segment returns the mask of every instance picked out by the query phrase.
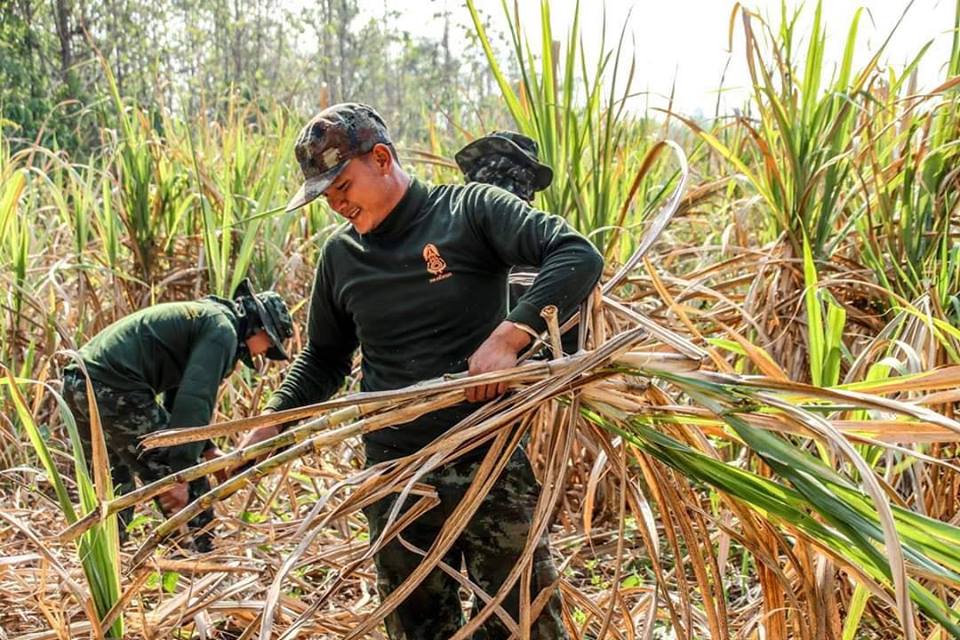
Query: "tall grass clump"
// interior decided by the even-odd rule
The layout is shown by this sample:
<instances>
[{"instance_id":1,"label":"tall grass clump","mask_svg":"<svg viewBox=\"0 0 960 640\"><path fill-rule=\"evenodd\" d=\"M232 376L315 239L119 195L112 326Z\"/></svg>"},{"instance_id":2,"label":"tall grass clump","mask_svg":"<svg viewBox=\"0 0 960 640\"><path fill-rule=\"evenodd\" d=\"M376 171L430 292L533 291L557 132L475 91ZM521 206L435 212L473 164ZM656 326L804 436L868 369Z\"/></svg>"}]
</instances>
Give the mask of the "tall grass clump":
<instances>
[{"instance_id":1,"label":"tall grass clump","mask_svg":"<svg viewBox=\"0 0 960 640\"><path fill-rule=\"evenodd\" d=\"M0 246L3 250L0 254L0 265L4 270L3 278L7 283L5 290L9 292L6 302L11 306L15 315L19 317L22 307L22 294L26 279L30 247L28 217L21 213L29 182L29 170L20 164L20 154L13 156L6 134L7 128L11 123L0 120Z\"/></svg>"},{"instance_id":2,"label":"tall grass clump","mask_svg":"<svg viewBox=\"0 0 960 640\"><path fill-rule=\"evenodd\" d=\"M933 624L953 634L960 633L957 615L941 587L954 591L960 584L960 557L954 549L960 534L955 526L915 513L886 493L899 474L892 461L871 466L848 440L867 437L892 452L896 441L926 433L946 442L957 441L960 425L923 407L882 397L907 389L941 390L960 381L960 369L860 384L856 391L818 388L778 378L698 372L698 359L644 346L645 332L638 326L616 334L578 356L484 375L507 382L515 392L469 417L420 452L351 474L314 505L292 534L296 549L275 576L260 625L261 637L269 637L278 620L281 586L326 526L343 519L371 500L408 493L424 473L485 442L490 445L472 491L448 518L439 539L400 590L409 591L437 565L484 496L484 482L503 465L526 432L544 457L533 456L544 485L532 530L541 531L565 496L563 479L579 462L573 451L588 445L602 451L589 475L610 474L608 531L618 532L610 563L612 578L595 603L569 584L563 589L572 603L590 602L590 615L575 622L578 634L603 638L612 618L653 629L652 602L636 603L630 586L645 583L662 598L662 615L679 638L729 636L732 608L727 601L731 580L721 567L730 561L713 523L721 522L747 560L740 570L759 577L762 626L771 637L826 638L824 599L862 587L875 606L893 610L901 637L916 637L915 607ZM147 560L162 538L198 512L242 489L246 482L361 433L400 424L433 407L457 402L472 380L459 378L432 381L394 392L359 394L252 419L152 435L144 446L165 446L310 417L307 421L267 442L231 454L231 459L206 463L180 473L180 481L261 455L268 447L291 446L212 491L160 526L134 555L135 564ZM370 549L356 562L338 565L315 590L311 606L292 623L294 630L308 623L372 553ZM628 543L645 551L652 566L636 581L626 582L620 570L628 518L636 538ZM394 594L344 635L356 639L371 631L399 600ZM103 507L107 515L163 491L170 478ZM885 412L903 419L893 424L845 419L852 408ZM466 638L510 588L505 584L484 607L455 637ZM842 580L807 581L804 577L814 567L841 574ZM530 542L509 578L514 584L533 559ZM588 538L598 523L584 512L581 532ZM429 508L430 495L410 494L415 508ZM824 460L809 452L814 444L833 453ZM594 478L584 501L599 501ZM652 382L641 390L629 382L639 378ZM396 525L400 530L409 521L398 515Z\"/></svg>"},{"instance_id":3,"label":"tall grass clump","mask_svg":"<svg viewBox=\"0 0 960 640\"><path fill-rule=\"evenodd\" d=\"M782 3L779 28L772 26L755 13L738 4L731 19L739 12L746 49L746 61L752 88L751 112L737 119L736 125L746 131L741 148L728 147L718 136L687 120L706 142L743 175L767 208L767 242L783 237L789 243L793 256L801 256L804 237L809 242L815 259L827 258L845 240L846 193L851 174L857 118L863 91L872 77L887 41L877 48L868 63L858 70L853 66L862 9L857 9L850 24L840 65L832 70L823 63L827 33L822 18L822 3L817 1L809 33L801 28L802 9L792 10ZM803 36L807 38L805 53L801 49Z\"/></svg>"},{"instance_id":4,"label":"tall grass clump","mask_svg":"<svg viewBox=\"0 0 960 640\"><path fill-rule=\"evenodd\" d=\"M597 62L588 61L580 28L580 4L574 6L572 26L562 43L554 37L548 0L540 0L541 41L534 47L527 39L517 12L510 10L505 0L501 4L510 31L513 59L519 69L519 81L514 85L497 56L473 0L466 1L475 28L506 106L518 130L538 141L542 160L554 168L554 183L541 194L543 209L564 217L593 240L606 256L626 260L636 242L636 233L647 212L677 184L681 173L668 162L654 160L668 147L654 142L649 119L633 116L628 108L636 66L626 50L626 22L613 43L608 45L605 20L601 32Z\"/></svg>"},{"instance_id":5,"label":"tall grass clump","mask_svg":"<svg viewBox=\"0 0 960 640\"><path fill-rule=\"evenodd\" d=\"M861 194L862 212L857 228L863 240L862 261L872 269L879 284L897 297L913 301L928 295L939 317L948 318L956 325L960 320L960 174L958 170L960 123L960 5L958 2L953 27L951 54L942 84L924 94L917 94L914 70L928 50L929 43L901 75L889 72L887 78L877 80L876 100L869 103L863 118L866 142L860 164L860 173L864 186Z\"/></svg>"},{"instance_id":6,"label":"tall grass clump","mask_svg":"<svg viewBox=\"0 0 960 640\"><path fill-rule=\"evenodd\" d=\"M811 304L809 287L830 288L815 294L833 312L834 356L841 354L844 367L853 362L847 349L852 341L861 339L865 325L882 326L882 319L869 317L891 302L865 278L864 263L880 268L876 257L882 254L888 271L891 261L903 263L902 251L891 252L879 233L879 204L873 201L871 177L883 174L884 189L897 189L904 132L920 121L898 119L897 98L887 98L881 58L899 22L861 66L854 65L863 9L856 11L846 32L842 56L834 67L825 62L827 30L820 1L809 12L781 3L778 23L770 22L738 3L731 14L731 42L738 23L744 37L744 58L751 81L752 95L743 112L728 124L715 123L707 129L687 118L683 120L746 182L745 199L753 195L757 236L765 250L754 266L756 275L743 309L754 320L747 336L769 350L791 378L817 381L824 367L842 373L836 362L813 362L823 356L823 322L810 315L818 306ZM867 227L878 241L873 249L860 239ZM877 110L886 110L887 127L872 116ZM885 161L869 161L873 154L889 159L888 171L881 173ZM899 82L889 93L899 95ZM843 316L858 319L848 324Z\"/></svg>"},{"instance_id":7,"label":"tall grass clump","mask_svg":"<svg viewBox=\"0 0 960 640\"><path fill-rule=\"evenodd\" d=\"M140 279L145 283L153 283L159 253L163 250L165 238L174 238L183 214L183 207L189 206L188 177L176 159L164 152L164 143L148 114L136 104L129 104L121 95L109 65L101 58L101 62L112 99L113 113L104 116L114 118L116 139L108 142L111 153L110 166L117 196L117 210L131 240L131 247L136 260Z\"/></svg>"},{"instance_id":8,"label":"tall grass clump","mask_svg":"<svg viewBox=\"0 0 960 640\"><path fill-rule=\"evenodd\" d=\"M63 399L55 394L60 413L72 444L75 474L74 480L79 494L80 509L78 513L47 441L33 416L35 408L28 405L20 386L27 381L15 379L6 369L4 383L16 410L16 414L55 493L57 502L67 523L72 524L96 509L99 503L113 499L113 490L104 441L98 418L92 419L93 474L90 473L75 421ZM120 556L117 517L111 516L95 524L77 539L77 555L87 581L93 609L83 593L75 594L79 605L85 609L95 637L124 638L124 624L120 609L114 608L121 600L120 575ZM97 416L95 404L91 403L92 413ZM88 387L89 396L93 397L92 390Z\"/></svg>"},{"instance_id":9,"label":"tall grass clump","mask_svg":"<svg viewBox=\"0 0 960 640\"><path fill-rule=\"evenodd\" d=\"M176 150L189 150L190 167L197 201L190 206L200 224L190 219L190 228L199 226L202 231L203 260L206 264L211 291L220 295L229 295L249 272L261 286L273 286L282 271L287 258L284 251L296 230L303 213L285 213L282 207L284 199L289 192L290 156L296 130L285 110L277 109L264 113L257 104L242 105L235 95L226 100L226 111L216 122L203 117L197 126L168 119L169 144Z\"/></svg>"}]
</instances>

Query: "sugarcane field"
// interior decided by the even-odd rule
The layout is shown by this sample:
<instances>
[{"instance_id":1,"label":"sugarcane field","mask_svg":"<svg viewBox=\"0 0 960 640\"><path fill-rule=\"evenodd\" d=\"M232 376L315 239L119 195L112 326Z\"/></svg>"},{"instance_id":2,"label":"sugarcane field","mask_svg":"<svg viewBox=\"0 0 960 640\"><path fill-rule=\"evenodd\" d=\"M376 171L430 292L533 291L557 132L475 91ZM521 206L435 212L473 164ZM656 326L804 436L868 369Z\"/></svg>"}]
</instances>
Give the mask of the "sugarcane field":
<instances>
[{"instance_id":1,"label":"sugarcane field","mask_svg":"<svg viewBox=\"0 0 960 640\"><path fill-rule=\"evenodd\" d=\"M238 0L227 2L0 0L0 639L691 640L942 640L960 637L960 0L677 0L673 3L473 0Z\"/></svg>"}]
</instances>

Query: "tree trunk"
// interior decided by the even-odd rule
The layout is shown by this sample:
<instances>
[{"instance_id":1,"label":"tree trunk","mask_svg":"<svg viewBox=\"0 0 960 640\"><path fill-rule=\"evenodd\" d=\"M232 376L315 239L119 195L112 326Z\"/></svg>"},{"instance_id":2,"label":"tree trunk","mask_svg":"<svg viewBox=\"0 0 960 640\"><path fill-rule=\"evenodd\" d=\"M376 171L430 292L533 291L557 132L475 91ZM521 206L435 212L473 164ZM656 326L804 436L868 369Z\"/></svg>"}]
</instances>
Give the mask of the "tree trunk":
<instances>
[{"instance_id":1,"label":"tree trunk","mask_svg":"<svg viewBox=\"0 0 960 640\"><path fill-rule=\"evenodd\" d=\"M70 75L73 64L73 59L71 47L71 31L69 18L71 13L71 9L69 4L69 0L55 0L54 7L54 13L56 30L60 45L60 71L63 83L71 88Z\"/></svg>"},{"instance_id":2,"label":"tree trunk","mask_svg":"<svg viewBox=\"0 0 960 640\"><path fill-rule=\"evenodd\" d=\"M347 5L347 0L341 0L338 18L338 46L339 58L338 62L340 79L340 92L341 96L338 101L341 101L349 98L348 94L347 47L349 35L349 9Z\"/></svg>"}]
</instances>

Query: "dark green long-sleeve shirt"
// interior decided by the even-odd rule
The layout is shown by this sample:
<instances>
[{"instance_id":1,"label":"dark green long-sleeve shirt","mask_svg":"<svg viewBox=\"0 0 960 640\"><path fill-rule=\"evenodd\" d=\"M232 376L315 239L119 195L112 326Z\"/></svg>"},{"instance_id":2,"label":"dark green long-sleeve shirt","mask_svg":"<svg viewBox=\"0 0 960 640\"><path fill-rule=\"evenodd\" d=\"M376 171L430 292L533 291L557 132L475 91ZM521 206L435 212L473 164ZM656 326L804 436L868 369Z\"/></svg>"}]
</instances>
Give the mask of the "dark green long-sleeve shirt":
<instances>
[{"instance_id":1,"label":"dark green long-sleeve shirt","mask_svg":"<svg viewBox=\"0 0 960 640\"><path fill-rule=\"evenodd\" d=\"M549 304L558 306L561 318L569 315L590 291L602 271L602 258L591 243L570 228L563 219L534 209L502 189L482 184L432 186L413 180L402 200L376 229L362 236L347 223L338 229L323 246L314 284L308 322L308 344L296 358L279 390L273 396L267 406L279 410L326 400L338 390L349 371L352 354L359 345L362 351L362 390L369 391L391 390L467 368L467 360L505 317L541 331L546 327L539 311ZM422 447L477 407L465 404L429 414L407 424L374 432L365 437L369 456L377 460L404 454ZM535 282L508 315L506 278L511 265L531 264L541 268Z\"/></svg>"},{"instance_id":2,"label":"dark green long-sleeve shirt","mask_svg":"<svg viewBox=\"0 0 960 640\"><path fill-rule=\"evenodd\" d=\"M212 416L219 386L235 367L238 354L238 319L229 307L211 298L198 301L166 303L140 310L108 326L80 349L80 354L92 379L119 391L143 391L157 395L167 392L173 399L168 405L171 427L188 427L208 424Z\"/></svg>"}]
</instances>

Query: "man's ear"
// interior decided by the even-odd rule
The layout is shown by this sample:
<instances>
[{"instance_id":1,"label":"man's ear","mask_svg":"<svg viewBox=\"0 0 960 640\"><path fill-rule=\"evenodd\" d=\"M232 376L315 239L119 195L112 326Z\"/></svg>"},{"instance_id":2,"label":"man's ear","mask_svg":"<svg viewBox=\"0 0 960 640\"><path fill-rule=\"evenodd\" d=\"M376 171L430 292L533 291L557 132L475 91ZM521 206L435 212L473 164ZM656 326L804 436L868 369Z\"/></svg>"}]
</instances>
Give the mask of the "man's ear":
<instances>
[{"instance_id":1,"label":"man's ear","mask_svg":"<svg viewBox=\"0 0 960 640\"><path fill-rule=\"evenodd\" d=\"M388 146L379 142L374 147L372 151L372 155L378 169L385 174L389 172L392 168L393 160L394 160L391 152Z\"/></svg>"}]
</instances>

